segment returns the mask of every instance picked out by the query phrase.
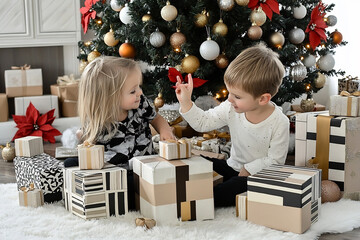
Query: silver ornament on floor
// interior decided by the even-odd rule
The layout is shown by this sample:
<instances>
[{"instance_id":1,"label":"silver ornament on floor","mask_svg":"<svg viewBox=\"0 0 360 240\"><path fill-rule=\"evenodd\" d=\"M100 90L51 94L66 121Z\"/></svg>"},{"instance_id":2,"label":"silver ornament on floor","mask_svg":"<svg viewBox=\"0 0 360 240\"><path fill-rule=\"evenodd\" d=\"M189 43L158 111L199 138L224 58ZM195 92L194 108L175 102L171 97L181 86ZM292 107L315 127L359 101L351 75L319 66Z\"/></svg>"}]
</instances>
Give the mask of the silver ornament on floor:
<instances>
[{"instance_id":1,"label":"silver ornament on floor","mask_svg":"<svg viewBox=\"0 0 360 240\"><path fill-rule=\"evenodd\" d=\"M311 98L307 98L309 99L302 99L300 103L300 107L304 112L308 112L313 111L316 104L314 100Z\"/></svg>"},{"instance_id":2,"label":"silver ornament on floor","mask_svg":"<svg viewBox=\"0 0 360 240\"><path fill-rule=\"evenodd\" d=\"M311 68L309 67L314 67L316 63L316 57L313 55L309 55L307 56L303 59L303 63L305 66Z\"/></svg>"},{"instance_id":3,"label":"silver ornament on floor","mask_svg":"<svg viewBox=\"0 0 360 240\"><path fill-rule=\"evenodd\" d=\"M325 55L320 57L317 63L318 67L322 70L325 71L329 71L333 69L335 65L335 60L332 54L327 54Z\"/></svg>"},{"instance_id":4,"label":"silver ornament on floor","mask_svg":"<svg viewBox=\"0 0 360 240\"><path fill-rule=\"evenodd\" d=\"M299 19L303 19L306 15L307 12L306 7L300 4L300 6L298 7L294 7L293 10L293 14L294 18Z\"/></svg>"},{"instance_id":5,"label":"silver ornament on floor","mask_svg":"<svg viewBox=\"0 0 360 240\"><path fill-rule=\"evenodd\" d=\"M203 42L200 46L200 54L204 59L209 61L214 60L219 56L220 52L220 48L218 44L210 38L207 39L207 40Z\"/></svg>"},{"instance_id":6,"label":"silver ornament on floor","mask_svg":"<svg viewBox=\"0 0 360 240\"><path fill-rule=\"evenodd\" d=\"M328 26L335 26L337 22L337 17L333 15L329 15L327 18L327 21L326 22Z\"/></svg>"},{"instance_id":7,"label":"silver ornament on floor","mask_svg":"<svg viewBox=\"0 0 360 240\"><path fill-rule=\"evenodd\" d=\"M157 29L157 31L153 32L150 36L150 41L151 45L155 47L159 47L163 46L166 40L166 38L164 34Z\"/></svg>"},{"instance_id":8,"label":"silver ornament on floor","mask_svg":"<svg viewBox=\"0 0 360 240\"><path fill-rule=\"evenodd\" d=\"M292 29L289 33L289 39L291 43L295 44L299 44L303 42L305 38L305 32L300 28L294 27L294 29Z\"/></svg>"},{"instance_id":9,"label":"silver ornament on floor","mask_svg":"<svg viewBox=\"0 0 360 240\"><path fill-rule=\"evenodd\" d=\"M301 81L305 79L307 75L307 71L306 67L301 64L294 65L296 66L291 67L290 71L290 75L293 80L297 81Z\"/></svg>"},{"instance_id":10,"label":"silver ornament on floor","mask_svg":"<svg viewBox=\"0 0 360 240\"><path fill-rule=\"evenodd\" d=\"M234 6L234 0L218 0L219 8L224 11L228 11L232 10L232 9Z\"/></svg>"}]
</instances>

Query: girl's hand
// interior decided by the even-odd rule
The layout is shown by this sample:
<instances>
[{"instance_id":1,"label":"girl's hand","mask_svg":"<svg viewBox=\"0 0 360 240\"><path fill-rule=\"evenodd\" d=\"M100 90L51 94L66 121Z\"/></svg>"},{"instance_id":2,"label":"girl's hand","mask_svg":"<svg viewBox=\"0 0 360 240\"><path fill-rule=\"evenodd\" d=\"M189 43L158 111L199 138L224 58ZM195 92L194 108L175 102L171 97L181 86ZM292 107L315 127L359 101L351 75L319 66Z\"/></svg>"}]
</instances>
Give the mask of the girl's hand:
<instances>
[{"instance_id":1,"label":"girl's hand","mask_svg":"<svg viewBox=\"0 0 360 240\"><path fill-rule=\"evenodd\" d=\"M174 140L176 139L174 134L173 133L172 128L170 128L170 131L166 130L167 131L162 131L160 134L160 140L162 141L170 139L174 139Z\"/></svg>"},{"instance_id":2,"label":"girl's hand","mask_svg":"<svg viewBox=\"0 0 360 240\"><path fill-rule=\"evenodd\" d=\"M191 74L188 74L188 83L182 83L181 80L179 76L177 76L177 80L175 92L178 100L180 104L183 111L181 112L187 112L191 107L192 106L191 97L193 89L193 80Z\"/></svg>"},{"instance_id":3,"label":"girl's hand","mask_svg":"<svg viewBox=\"0 0 360 240\"><path fill-rule=\"evenodd\" d=\"M243 167L242 167L238 175L238 176L242 176L246 177L252 175Z\"/></svg>"}]
</instances>

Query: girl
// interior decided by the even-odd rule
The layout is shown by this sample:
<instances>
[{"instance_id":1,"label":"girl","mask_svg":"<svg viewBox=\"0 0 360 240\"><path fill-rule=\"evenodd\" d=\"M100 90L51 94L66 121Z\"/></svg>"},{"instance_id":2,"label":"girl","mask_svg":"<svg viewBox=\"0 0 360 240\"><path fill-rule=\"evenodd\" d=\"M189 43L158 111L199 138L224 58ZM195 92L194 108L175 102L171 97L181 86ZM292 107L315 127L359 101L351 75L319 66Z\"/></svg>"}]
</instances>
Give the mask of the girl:
<instances>
[{"instance_id":1,"label":"girl","mask_svg":"<svg viewBox=\"0 0 360 240\"><path fill-rule=\"evenodd\" d=\"M170 139L175 139L171 129L166 120L156 113L151 106L149 101L142 93L141 85L142 81L142 74L139 66L134 60L123 58L107 56L103 56L95 59L85 68L80 80L79 89L78 108L81 124L81 140L96 144L101 144L105 146L105 160L116 165L120 165L128 170L128 183L129 209L134 209L134 196L132 176L132 171L129 170L129 165L128 161L134 156L154 154L152 140L152 136L149 124L151 124L160 135L161 140ZM65 167L75 166L79 164L77 158L69 158L64 163Z\"/></svg>"}]
</instances>

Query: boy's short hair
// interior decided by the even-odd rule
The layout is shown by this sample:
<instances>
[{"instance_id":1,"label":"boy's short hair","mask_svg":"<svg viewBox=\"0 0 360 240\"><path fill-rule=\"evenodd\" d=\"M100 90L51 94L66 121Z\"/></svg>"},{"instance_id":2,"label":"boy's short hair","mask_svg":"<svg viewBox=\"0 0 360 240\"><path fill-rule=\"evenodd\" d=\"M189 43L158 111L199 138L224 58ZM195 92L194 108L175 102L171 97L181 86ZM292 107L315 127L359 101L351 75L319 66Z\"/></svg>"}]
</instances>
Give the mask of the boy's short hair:
<instances>
[{"instance_id":1,"label":"boy's short hair","mask_svg":"<svg viewBox=\"0 0 360 240\"><path fill-rule=\"evenodd\" d=\"M239 54L231 63L228 67L224 75L224 79L225 83L234 88L240 88L250 94L255 98L260 96L265 93L270 93L272 97L276 94L284 76L285 70L283 65L279 59L279 55L275 52L268 48L262 42L252 47L246 49Z\"/></svg>"}]
</instances>

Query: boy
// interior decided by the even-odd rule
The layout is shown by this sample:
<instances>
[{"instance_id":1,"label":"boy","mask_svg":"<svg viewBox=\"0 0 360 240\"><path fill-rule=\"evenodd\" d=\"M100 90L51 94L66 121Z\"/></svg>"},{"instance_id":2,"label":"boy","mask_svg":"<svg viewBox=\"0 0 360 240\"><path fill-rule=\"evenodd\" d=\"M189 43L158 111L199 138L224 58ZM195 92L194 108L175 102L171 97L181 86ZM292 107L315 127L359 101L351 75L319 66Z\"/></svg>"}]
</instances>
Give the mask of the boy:
<instances>
[{"instance_id":1,"label":"boy","mask_svg":"<svg viewBox=\"0 0 360 240\"><path fill-rule=\"evenodd\" d=\"M191 96L193 88L193 82L189 73L189 83L183 85L179 77L176 86L176 93L180 106L180 112L186 121L197 131L204 132L220 128L228 124L232 142L231 155L227 161L212 158L214 170L224 177L224 182L214 187L214 201L216 207L235 206L235 195L247 191L247 176L255 174L271 164L284 164L287 154L289 138L289 120L276 105L269 100L276 94L284 76L284 68L278 57L279 55L261 43L242 51L229 65L224 75L224 81L229 93L227 100L216 107L207 111L200 110L191 100Z\"/></svg>"}]
</instances>

